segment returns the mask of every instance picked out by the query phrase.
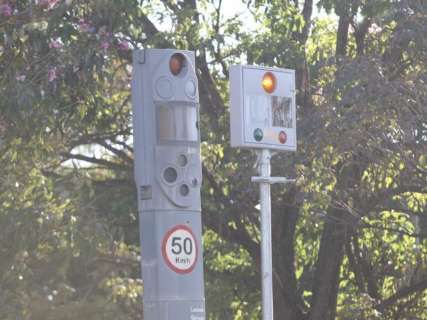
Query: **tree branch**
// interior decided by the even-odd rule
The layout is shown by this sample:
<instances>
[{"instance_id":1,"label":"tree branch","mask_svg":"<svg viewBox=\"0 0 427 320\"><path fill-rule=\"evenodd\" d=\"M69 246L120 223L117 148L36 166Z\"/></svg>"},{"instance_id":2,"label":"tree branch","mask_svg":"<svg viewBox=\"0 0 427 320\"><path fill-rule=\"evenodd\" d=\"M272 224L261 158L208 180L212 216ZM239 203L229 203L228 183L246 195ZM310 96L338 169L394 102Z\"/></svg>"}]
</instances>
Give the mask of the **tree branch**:
<instances>
[{"instance_id":1,"label":"tree branch","mask_svg":"<svg viewBox=\"0 0 427 320\"><path fill-rule=\"evenodd\" d=\"M238 227L237 229L232 228L226 223L221 223L219 219L216 216L213 220L210 215L204 215L204 222L209 228L213 230L219 235L226 239L235 243L238 243L244 247L257 262L257 266L259 267L259 245L253 241L251 237L247 232L242 224L236 223ZM230 200L226 197L224 195L221 188L211 173L207 169L203 164L202 166L203 176L208 180L210 185L214 190L214 195L216 198L216 202L224 204L230 203ZM234 210L231 212L238 212L243 210L240 207L239 210ZM229 217L233 216L230 211Z\"/></svg>"},{"instance_id":2,"label":"tree branch","mask_svg":"<svg viewBox=\"0 0 427 320\"><path fill-rule=\"evenodd\" d=\"M60 154L64 159L65 160L63 161L72 159L84 161L91 163L100 165L108 168L113 170L117 170L128 171L129 167L124 165L109 161L104 159L100 159L95 157L91 157L79 154L73 154L68 152L64 152Z\"/></svg>"},{"instance_id":3,"label":"tree branch","mask_svg":"<svg viewBox=\"0 0 427 320\"><path fill-rule=\"evenodd\" d=\"M416 293L421 292L427 289L427 279L424 279L412 285L406 286L404 287L398 291L393 295L375 306L375 307L378 311L382 312L389 307L392 306L399 300L406 298L411 295Z\"/></svg>"},{"instance_id":4,"label":"tree branch","mask_svg":"<svg viewBox=\"0 0 427 320\"><path fill-rule=\"evenodd\" d=\"M111 145L106 142L106 141L103 140L96 142L100 145L111 152L116 155L121 159L125 161L126 163L133 164L133 158L131 157L125 152L121 150L115 148Z\"/></svg>"}]
</instances>

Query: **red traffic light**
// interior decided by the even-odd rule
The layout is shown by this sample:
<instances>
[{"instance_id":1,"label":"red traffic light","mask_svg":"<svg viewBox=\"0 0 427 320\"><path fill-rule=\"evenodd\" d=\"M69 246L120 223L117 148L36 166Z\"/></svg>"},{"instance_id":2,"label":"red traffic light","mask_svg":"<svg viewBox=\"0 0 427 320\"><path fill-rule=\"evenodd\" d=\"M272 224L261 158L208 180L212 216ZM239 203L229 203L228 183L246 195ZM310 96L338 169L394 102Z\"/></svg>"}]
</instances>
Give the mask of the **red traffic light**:
<instances>
[{"instance_id":1,"label":"red traffic light","mask_svg":"<svg viewBox=\"0 0 427 320\"><path fill-rule=\"evenodd\" d=\"M280 131L278 138L280 143L282 144L286 143L287 139L287 135L284 131Z\"/></svg>"},{"instance_id":2,"label":"red traffic light","mask_svg":"<svg viewBox=\"0 0 427 320\"><path fill-rule=\"evenodd\" d=\"M169 62L169 67L172 74L176 76L181 73L185 63L185 58L183 54L179 53L176 53L172 55Z\"/></svg>"}]
</instances>

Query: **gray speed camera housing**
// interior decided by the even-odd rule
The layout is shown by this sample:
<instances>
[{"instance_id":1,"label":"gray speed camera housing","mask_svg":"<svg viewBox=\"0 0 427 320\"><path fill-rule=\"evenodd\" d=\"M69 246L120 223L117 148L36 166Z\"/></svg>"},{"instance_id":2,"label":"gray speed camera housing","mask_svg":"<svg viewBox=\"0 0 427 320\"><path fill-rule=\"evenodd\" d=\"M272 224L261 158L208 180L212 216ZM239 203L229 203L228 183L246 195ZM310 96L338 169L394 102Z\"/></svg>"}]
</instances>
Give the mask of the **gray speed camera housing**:
<instances>
[{"instance_id":1,"label":"gray speed camera housing","mask_svg":"<svg viewBox=\"0 0 427 320\"><path fill-rule=\"evenodd\" d=\"M142 251L142 274L144 286L144 320L157 320L205 319L205 311L201 238L201 210L200 191L202 179L200 148L200 137L198 125L199 113L198 85L195 68L194 52L169 49L134 50L133 61L132 92L134 148L134 174L137 187ZM183 248L187 251L188 256L173 256L174 252ZM191 266L186 269L181 267L187 260L191 261Z\"/></svg>"}]
</instances>

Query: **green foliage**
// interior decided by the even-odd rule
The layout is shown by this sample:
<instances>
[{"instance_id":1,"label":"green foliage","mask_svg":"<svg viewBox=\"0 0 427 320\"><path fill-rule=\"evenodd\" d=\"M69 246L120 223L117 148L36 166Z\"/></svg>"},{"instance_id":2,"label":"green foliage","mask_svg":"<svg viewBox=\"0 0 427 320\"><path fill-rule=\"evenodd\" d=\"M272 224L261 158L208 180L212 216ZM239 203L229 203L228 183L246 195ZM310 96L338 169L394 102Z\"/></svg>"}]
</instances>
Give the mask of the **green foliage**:
<instances>
[{"instance_id":1,"label":"green foliage","mask_svg":"<svg viewBox=\"0 0 427 320\"><path fill-rule=\"evenodd\" d=\"M273 188L273 243L277 317L284 320L312 319L318 293L337 303L321 307L337 319L422 319L426 317L426 270L427 208L426 84L425 67L427 58L425 5L420 1L317 1L317 14L309 15L309 1L232 1L242 12L231 12L230 1L160 1L79 1L2 1L0 5L0 209L0 319L141 319L143 285L139 273L139 233L133 174L130 95L131 49L138 47L174 47L196 51L201 107L201 131L204 181L202 191L207 304L210 319L260 319L260 302L258 190L250 181L256 158L250 151L229 148L228 68L233 62L295 68L297 72L298 132L298 152L273 157L273 174L297 177L296 186ZM344 252L336 270L324 269L319 251L334 244L336 234L343 234L338 247ZM336 47L344 34L337 34L337 27L347 25L346 55L336 55ZM337 290L319 287L320 281L332 274L337 280ZM326 260L340 256L326 251Z\"/></svg>"}]
</instances>

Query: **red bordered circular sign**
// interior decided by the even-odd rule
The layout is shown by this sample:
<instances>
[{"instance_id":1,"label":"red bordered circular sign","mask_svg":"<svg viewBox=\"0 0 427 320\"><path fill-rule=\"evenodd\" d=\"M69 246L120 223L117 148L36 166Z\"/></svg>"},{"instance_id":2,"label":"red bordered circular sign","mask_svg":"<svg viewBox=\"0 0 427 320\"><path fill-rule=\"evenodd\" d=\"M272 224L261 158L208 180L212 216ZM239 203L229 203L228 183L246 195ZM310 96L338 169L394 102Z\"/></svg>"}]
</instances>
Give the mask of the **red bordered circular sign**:
<instances>
[{"instance_id":1,"label":"red bordered circular sign","mask_svg":"<svg viewBox=\"0 0 427 320\"><path fill-rule=\"evenodd\" d=\"M165 261L169 268L178 273L183 274L190 273L195 267L198 257L198 247L195 235L189 227L185 225L176 225L167 232L164 237L162 243L162 254Z\"/></svg>"}]
</instances>

